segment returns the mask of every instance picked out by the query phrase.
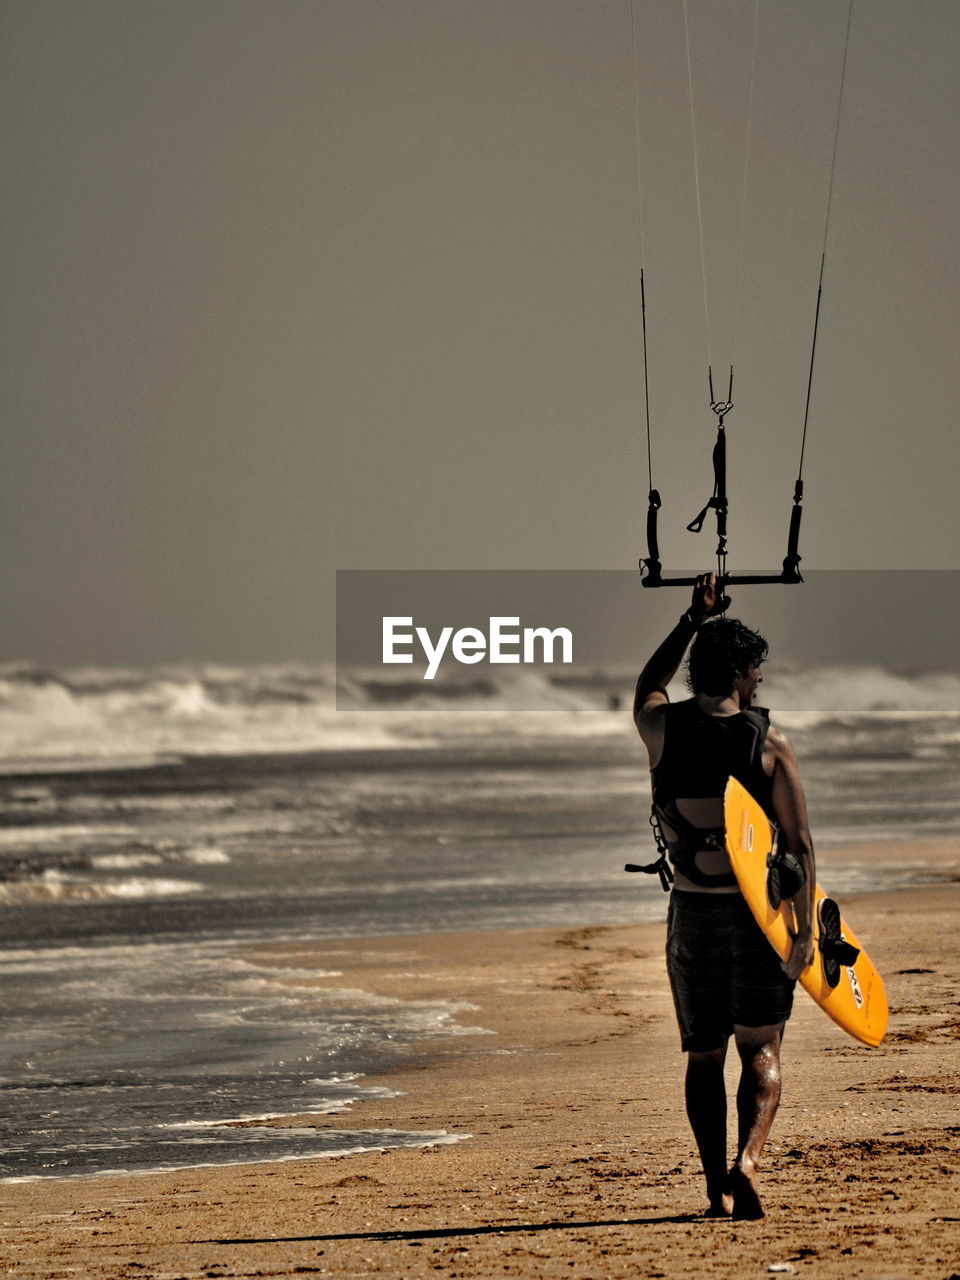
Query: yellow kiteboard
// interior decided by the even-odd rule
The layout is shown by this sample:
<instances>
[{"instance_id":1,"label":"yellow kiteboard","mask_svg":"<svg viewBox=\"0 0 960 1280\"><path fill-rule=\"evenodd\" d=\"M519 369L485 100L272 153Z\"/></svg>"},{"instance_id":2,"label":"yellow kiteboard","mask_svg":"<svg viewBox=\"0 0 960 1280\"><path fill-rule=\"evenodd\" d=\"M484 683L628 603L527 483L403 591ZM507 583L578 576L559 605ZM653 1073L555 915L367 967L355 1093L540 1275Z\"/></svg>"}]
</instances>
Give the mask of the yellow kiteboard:
<instances>
[{"instance_id":1,"label":"yellow kiteboard","mask_svg":"<svg viewBox=\"0 0 960 1280\"><path fill-rule=\"evenodd\" d=\"M879 1046L885 1034L888 1020L888 1006L883 980L840 913L836 904L816 885L814 931L815 957L798 981L825 1013L847 1033L870 1047ZM763 809L735 778L729 778L724 797L726 848L743 896L770 943L783 960L790 954L794 924L792 907L785 902L774 908L768 895L768 858L773 848L774 831Z\"/></svg>"}]
</instances>

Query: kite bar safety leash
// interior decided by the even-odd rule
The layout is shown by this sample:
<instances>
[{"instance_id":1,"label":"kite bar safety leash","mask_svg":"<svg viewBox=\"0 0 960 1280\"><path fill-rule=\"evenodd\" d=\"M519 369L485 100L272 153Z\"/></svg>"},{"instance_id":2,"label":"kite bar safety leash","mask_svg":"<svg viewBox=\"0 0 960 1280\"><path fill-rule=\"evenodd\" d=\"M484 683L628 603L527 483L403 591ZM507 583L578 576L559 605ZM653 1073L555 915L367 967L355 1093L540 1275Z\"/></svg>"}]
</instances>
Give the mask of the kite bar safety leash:
<instances>
[{"instance_id":1,"label":"kite bar safety leash","mask_svg":"<svg viewBox=\"0 0 960 1280\"><path fill-rule=\"evenodd\" d=\"M715 510L718 541L716 550L717 562L717 577L719 582L726 582L727 528L728 501L726 490L726 438L723 419L733 410L733 368L731 364L726 401L719 402L716 398L713 384L712 367L708 365L708 375L710 395L710 408L718 418L718 432L712 455L714 478L713 494L706 505L686 527L689 532L700 532L710 509Z\"/></svg>"}]
</instances>

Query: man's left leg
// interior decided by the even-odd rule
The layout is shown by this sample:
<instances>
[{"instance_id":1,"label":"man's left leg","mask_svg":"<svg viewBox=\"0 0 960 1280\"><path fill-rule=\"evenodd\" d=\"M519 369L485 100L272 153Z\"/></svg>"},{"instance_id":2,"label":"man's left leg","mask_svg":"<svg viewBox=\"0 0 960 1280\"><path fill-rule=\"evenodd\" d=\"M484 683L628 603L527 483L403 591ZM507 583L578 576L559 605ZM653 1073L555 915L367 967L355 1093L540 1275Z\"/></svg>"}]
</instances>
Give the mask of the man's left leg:
<instances>
[{"instance_id":1,"label":"man's left leg","mask_svg":"<svg viewBox=\"0 0 960 1280\"><path fill-rule=\"evenodd\" d=\"M733 1216L739 1218L759 1218L764 1216L756 1184L756 1173L762 1151L777 1112L781 1090L780 1048L784 1026L783 1022L759 1027L734 1026L734 1036L742 1067L737 1097L738 1121L738 1154L731 1171L731 1184L734 1199Z\"/></svg>"},{"instance_id":2,"label":"man's left leg","mask_svg":"<svg viewBox=\"0 0 960 1280\"><path fill-rule=\"evenodd\" d=\"M727 1105L724 1079L725 1043L712 1051L688 1051L685 1081L685 1099L688 1118L694 1134L706 1180L709 1205L706 1216L729 1217L732 1211L732 1198L729 1192L727 1168Z\"/></svg>"}]
</instances>

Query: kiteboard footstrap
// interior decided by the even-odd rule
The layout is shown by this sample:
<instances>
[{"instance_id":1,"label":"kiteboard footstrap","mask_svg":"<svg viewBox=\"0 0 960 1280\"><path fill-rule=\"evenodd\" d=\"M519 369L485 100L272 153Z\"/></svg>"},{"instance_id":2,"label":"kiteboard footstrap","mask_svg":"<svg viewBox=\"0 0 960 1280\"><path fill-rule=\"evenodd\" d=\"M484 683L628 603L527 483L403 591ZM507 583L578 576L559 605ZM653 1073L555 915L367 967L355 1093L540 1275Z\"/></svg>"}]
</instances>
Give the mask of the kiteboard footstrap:
<instances>
[{"instance_id":1,"label":"kiteboard footstrap","mask_svg":"<svg viewBox=\"0 0 960 1280\"><path fill-rule=\"evenodd\" d=\"M800 891L806 882L806 871L798 858L786 849L779 846L780 832L776 824L772 824L773 830L773 841L771 851L766 860L768 870L767 881L767 894L771 906L776 912L784 900L793 899Z\"/></svg>"},{"instance_id":2,"label":"kiteboard footstrap","mask_svg":"<svg viewBox=\"0 0 960 1280\"><path fill-rule=\"evenodd\" d=\"M835 987L839 984L841 967L848 967L854 965L861 951L843 938L841 928L841 915L839 907L835 900L825 897L820 902L818 912L820 924L819 947L822 957L824 977L829 986Z\"/></svg>"}]
</instances>

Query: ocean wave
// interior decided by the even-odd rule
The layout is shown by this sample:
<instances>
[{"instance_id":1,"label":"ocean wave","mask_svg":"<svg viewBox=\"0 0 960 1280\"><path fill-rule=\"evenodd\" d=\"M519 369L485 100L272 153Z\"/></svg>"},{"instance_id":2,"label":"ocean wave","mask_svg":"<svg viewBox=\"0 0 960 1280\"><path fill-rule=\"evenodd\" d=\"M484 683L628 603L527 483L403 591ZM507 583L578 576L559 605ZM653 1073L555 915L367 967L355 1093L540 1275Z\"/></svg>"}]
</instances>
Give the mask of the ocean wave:
<instances>
[{"instance_id":1,"label":"ocean wave","mask_svg":"<svg viewBox=\"0 0 960 1280\"><path fill-rule=\"evenodd\" d=\"M899 673L873 666L851 667L836 666L795 672L774 671L765 677L759 699L777 709L778 713L810 716L866 714L894 715L898 712L913 716L918 713L939 714L960 714L960 675L951 672Z\"/></svg>"},{"instance_id":2,"label":"ocean wave","mask_svg":"<svg viewBox=\"0 0 960 1280\"><path fill-rule=\"evenodd\" d=\"M91 868L96 871L112 871L135 870L150 866L177 863L203 866L228 864L231 858L219 847L211 846L197 846L176 850L165 850L163 854L145 851L92 854L89 859Z\"/></svg>"},{"instance_id":3,"label":"ocean wave","mask_svg":"<svg viewBox=\"0 0 960 1280\"><path fill-rule=\"evenodd\" d=\"M164 859L158 854L143 852L136 853L116 853L93 855L90 859L90 867L96 871L113 871L136 870L149 866L161 865Z\"/></svg>"},{"instance_id":4,"label":"ocean wave","mask_svg":"<svg viewBox=\"0 0 960 1280\"><path fill-rule=\"evenodd\" d=\"M0 762L8 773L55 772L83 765L100 769L181 759L185 754L276 754L295 751L405 750L441 746L452 739L603 738L627 733L635 672L599 669L576 673L526 669L443 676L431 682L387 675L380 669L335 670L331 665L270 665L244 668L207 665L136 670L88 668L57 672L30 667L0 667ZM950 745L960 710L960 675L952 672L903 673L869 666L792 671L773 666L761 689L760 699L787 729L817 728L827 722L855 718L940 716L954 719L938 728L938 741ZM23 808L47 804L50 795L26 785L7 796ZM671 698L689 696L679 678L671 685Z\"/></svg>"},{"instance_id":5,"label":"ocean wave","mask_svg":"<svg viewBox=\"0 0 960 1280\"><path fill-rule=\"evenodd\" d=\"M12 826L0 828L0 849L16 849L37 845L48 846L65 845L73 848L100 838L134 838L136 834L134 828L128 826L101 824L58 824L53 823L34 826Z\"/></svg>"},{"instance_id":6,"label":"ocean wave","mask_svg":"<svg viewBox=\"0 0 960 1280\"><path fill-rule=\"evenodd\" d=\"M145 900L192 894L204 891L205 886L197 882L169 878L133 877L95 882L72 877L53 869L48 869L39 878L0 882L0 903L7 905L22 905L42 903L85 903L98 901Z\"/></svg>"},{"instance_id":7,"label":"ocean wave","mask_svg":"<svg viewBox=\"0 0 960 1280\"><path fill-rule=\"evenodd\" d=\"M217 1158L150 1163L145 1167L125 1165L98 1167L88 1172L20 1175L0 1177L0 1183L9 1184L44 1181L52 1178L75 1181L90 1177L152 1175L204 1168L220 1168L261 1163L282 1163L374 1153L395 1149L415 1149L454 1144L472 1138L470 1133L451 1134L446 1131L407 1131L388 1129L364 1130L318 1130L311 1127L278 1127L233 1128L228 1126L219 1131L232 1133L231 1144L242 1149L242 1158L232 1159L223 1154L227 1147L216 1148ZM182 1139L170 1146L189 1149L191 1141ZM323 1144L322 1150L304 1150L307 1143ZM103 1150L120 1149L119 1142L115 1148L101 1144ZM256 1154L256 1147L268 1149L261 1155ZM89 1144L78 1149L97 1150ZM207 1146L206 1141L195 1144Z\"/></svg>"},{"instance_id":8,"label":"ocean wave","mask_svg":"<svg viewBox=\"0 0 960 1280\"><path fill-rule=\"evenodd\" d=\"M83 763L98 769L159 763L191 754L236 754L347 749L394 745L395 735L369 718L337 714L333 667L271 666L232 668L205 665L144 670L87 668L59 673L27 667L0 667L0 759L10 772L64 771Z\"/></svg>"}]
</instances>

